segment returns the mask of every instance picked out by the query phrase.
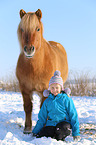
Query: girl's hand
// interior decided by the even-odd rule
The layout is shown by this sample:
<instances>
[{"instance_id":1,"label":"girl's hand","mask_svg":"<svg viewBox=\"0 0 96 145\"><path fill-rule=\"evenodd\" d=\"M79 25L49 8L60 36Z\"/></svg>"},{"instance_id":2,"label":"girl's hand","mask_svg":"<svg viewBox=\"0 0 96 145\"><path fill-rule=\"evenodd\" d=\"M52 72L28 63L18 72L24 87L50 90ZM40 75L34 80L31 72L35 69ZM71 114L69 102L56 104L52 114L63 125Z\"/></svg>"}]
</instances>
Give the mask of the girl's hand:
<instances>
[{"instance_id":1,"label":"girl's hand","mask_svg":"<svg viewBox=\"0 0 96 145\"><path fill-rule=\"evenodd\" d=\"M79 141L81 139L80 136L73 136L74 141Z\"/></svg>"},{"instance_id":2,"label":"girl's hand","mask_svg":"<svg viewBox=\"0 0 96 145\"><path fill-rule=\"evenodd\" d=\"M32 133L32 136L36 137L37 135L38 134Z\"/></svg>"}]
</instances>

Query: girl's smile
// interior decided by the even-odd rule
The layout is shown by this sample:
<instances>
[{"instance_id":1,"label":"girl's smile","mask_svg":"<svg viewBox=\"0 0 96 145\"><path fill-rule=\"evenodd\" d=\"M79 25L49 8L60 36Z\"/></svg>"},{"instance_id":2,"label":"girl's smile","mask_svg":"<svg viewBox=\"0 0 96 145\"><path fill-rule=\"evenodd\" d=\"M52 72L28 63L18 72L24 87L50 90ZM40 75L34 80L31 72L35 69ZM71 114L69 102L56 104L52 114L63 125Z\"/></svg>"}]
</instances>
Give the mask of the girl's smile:
<instances>
[{"instance_id":1,"label":"girl's smile","mask_svg":"<svg viewBox=\"0 0 96 145\"><path fill-rule=\"evenodd\" d=\"M53 84L51 84L50 88L50 92L55 96L59 94L61 91L61 86L59 84L55 83Z\"/></svg>"}]
</instances>

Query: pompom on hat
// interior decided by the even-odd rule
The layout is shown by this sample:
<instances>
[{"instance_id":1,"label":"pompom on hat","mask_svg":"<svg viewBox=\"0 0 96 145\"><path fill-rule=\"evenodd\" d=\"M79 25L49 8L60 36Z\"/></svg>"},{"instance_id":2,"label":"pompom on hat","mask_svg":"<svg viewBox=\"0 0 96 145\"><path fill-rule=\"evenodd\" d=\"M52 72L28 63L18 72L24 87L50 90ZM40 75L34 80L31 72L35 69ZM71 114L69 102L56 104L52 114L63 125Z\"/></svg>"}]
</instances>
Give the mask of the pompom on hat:
<instances>
[{"instance_id":1,"label":"pompom on hat","mask_svg":"<svg viewBox=\"0 0 96 145\"><path fill-rule=\"evenodd\" d=\"M48 97L50 93L50 91L48 90L44 90L43 92L43 96L46 97Z\"/></svg>"}]
</instances>

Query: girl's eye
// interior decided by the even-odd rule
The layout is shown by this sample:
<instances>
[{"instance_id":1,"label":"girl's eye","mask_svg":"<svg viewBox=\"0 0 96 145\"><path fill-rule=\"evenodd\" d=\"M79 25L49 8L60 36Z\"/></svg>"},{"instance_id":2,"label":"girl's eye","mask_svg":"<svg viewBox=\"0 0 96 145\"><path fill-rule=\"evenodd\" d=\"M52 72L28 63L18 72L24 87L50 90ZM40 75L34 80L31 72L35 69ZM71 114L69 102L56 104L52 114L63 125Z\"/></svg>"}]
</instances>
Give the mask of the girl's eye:
<instances>
[{"instance_id":1,"label":"girl's eye","mask_svg":"<svg viewBox=\"0 0 96 145\"><path fill-rule=\"evenodd\" d=\"M38 28L37 31L40 31L40 28Z\"/></svg>"}]
</instances>

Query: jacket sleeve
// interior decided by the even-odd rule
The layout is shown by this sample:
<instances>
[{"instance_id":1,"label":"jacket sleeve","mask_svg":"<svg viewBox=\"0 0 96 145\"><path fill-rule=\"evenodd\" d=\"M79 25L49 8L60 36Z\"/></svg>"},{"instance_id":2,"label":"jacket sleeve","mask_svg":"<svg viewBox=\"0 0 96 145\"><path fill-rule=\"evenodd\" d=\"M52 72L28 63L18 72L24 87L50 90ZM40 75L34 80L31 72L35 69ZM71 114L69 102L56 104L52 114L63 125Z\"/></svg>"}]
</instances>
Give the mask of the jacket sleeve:
<instances>
[{"instance_id":1,"label":"jacket sleeve","mask_svg":"<svg viewBox=\"0 0 96 145\"><path fill-rule=\"evenodd\" d=\"M36 134L40 132L40 131L44 126L46 124L47 118L47 111L46 100L45 100L39 112L38 116L38 120L35 127L34 128L32 132Z\"/></svg>"},{"instance_id":2,"label":"jacket sleeve","mask_svg":"<svg viewBox=\"0 0 96 145\"><path fill-rule=\"evenodd\" d=\"M70 97L68 100L68 105L67 103L68 107L67 105L68 110L67 110L69 115L72 129L72 136L79 136L80 135L79 132L80 132L79 129L79 124L78 115L74 104L72 99Z\"/></svg>"}]
</instances>

